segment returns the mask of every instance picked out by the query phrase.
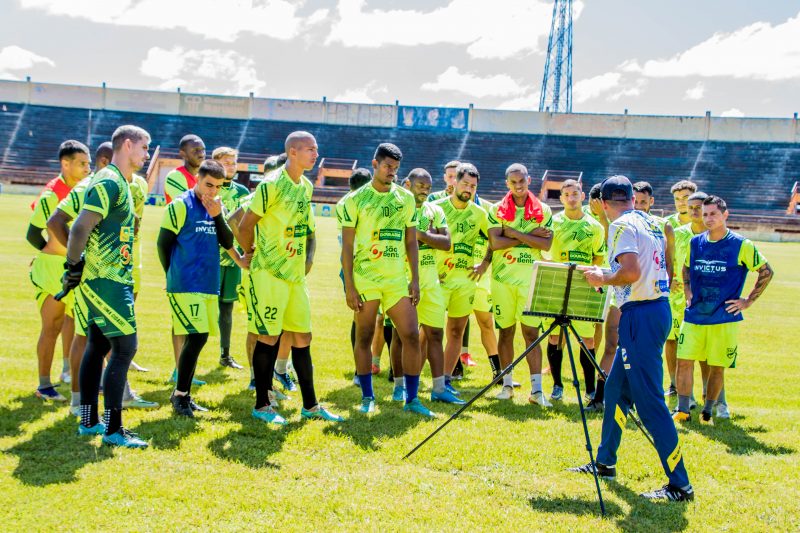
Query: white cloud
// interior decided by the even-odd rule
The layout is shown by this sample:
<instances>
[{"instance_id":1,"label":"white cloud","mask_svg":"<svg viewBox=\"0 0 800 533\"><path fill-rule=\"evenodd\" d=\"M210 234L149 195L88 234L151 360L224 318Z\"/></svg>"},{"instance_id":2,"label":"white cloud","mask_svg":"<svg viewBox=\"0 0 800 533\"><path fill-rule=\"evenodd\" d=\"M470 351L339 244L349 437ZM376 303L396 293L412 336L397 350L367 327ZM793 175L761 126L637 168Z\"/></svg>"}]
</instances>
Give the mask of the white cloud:
<instances>
[{"instance_id":1,"label":"white cloud","mask_svg":"<svg viewBox=\"0 0 800 533\"><path fill-rule=\"evenodd\" d=\"M800 33L800 14L776 26L766 22L757 22L729 33L718 33L706 40L668 59L648 60L642 66L636 60L626 62L622 67L630 72L637 72L649 77L687 77L691 76L712 77L720 76L766 80L788 80L797 79L800 75L800 41L797 37Z\"/></svg>"},{"instance_id":2,"label":"white cloud","mask_svg":"<svg viewBox=\"0 0 800 533\"><path fill-rule=\"evenodd\" d=\"M732 108L725 111L720 114L721 117L744 117L745 115L742 111L737 108Z\"/></svg>"},{"instance_id":3,"label":"white cloud","mask_svg":"<svg viewBox=\"0 0 800 533\"><path fill-rule=\"evenodd\" d=\"M601 75L579 81L573 86L573 99L574 103L582 103L600 96L612 90L618 86L622 75L616 72L608 72Z\"/></svg>"},{"instance_id":4,"label":"white cloud","mask_svg":"<svg viewBox=\"0 0 800 533\"><path fill-rule=\"evenodd\" d=\"M497 106L497 109L504 110L519 110L538 111L541 93L538 91L535 93L521 96L503 102Z\"/></svg>"},{"instance_id":5,"label":"white cloud","mask_svg":"<svg viewBox=\"0 0 800 533\"><path fill-rule=\"evenodd\" d=\"M703 82L698 82L695 86L691 87L687 90L685 94L684 99L691 100L698 100L702 99L705 93L705 86Z\"/></svg>"},{"instance_id":6,"label":"white cloud","mask_svg":"<svg viewBox=\"0 0 800 533\"><path fill-rule=\"evenodd\" d=\"M51 59L37 54L33 52L15 45L11 45L0 49L0 77L8 79L17 79L17 75L13 71L29 69L39 64L48 65L52 67L56 65Z\"/></svg>"},{"instance_id":7,"label":"white cloud","mask_svg":"<svg viewBox=\"0 0 800 533\"><path fill-rule=\"evenodd\" d=\"M227 94L243 95L252 92L256 92L267 84L258 78L253 59L230 50L207 49L201 50L189 50L176 46L169 50L158 47L151 47L140 66L140 74L163 80L157 87L164 90L175 90L178 86L187 91L217 91Z\"/></svg>"},{"instance_id":8,"label":"white cloud","mask_svg":"<svg viewBox=\"0 0 800 533\"><path fill-rule=\"evenodd\" d=\"M414 46L438 44L451 44L465 46L469 55L474 58L508 58L519 54L540 51L539 42L549 34L552 11L552 2L545 0L494 0L489 8L484 0L451 0L446 6L427 11L420 11L408 9L366 10L366 0L339 0L337 10L339 18L333 25L325 43L340 43L348 47L375 48L386 45ZM573 18L577 19L583 7L583 2L575 2Z\"/></svg>"},{"instance_id":9,"label":"white cloud","mask_svg":"<svg viewBox=\"0 0 800 533\"><path fill-rule=\"evenodd\" d=\"M374 99L370 94L380 93L387 94L389 89L385 86L378 86L375 81L371 81L364 86L359 88L349 88L333 97L333 101L347 103L374 103Z\"/></svg>"},{"instance_id":10,"label":"white cloud","mask_svg":"<svg viewBox=\"0 0 800 533\"><path fill-rule=\"evenodd\" d=\"M623 81L619 84L622 88L618 91L608 96L606 100L610 102L616 102L623 98L640 96L644 88L647 84L647 80L643 78L637 78L632 84L626 85L624 76Z\"/></svg>"},{"instance_id":11,"label":"white cloud","mask_svg":"<svg viewBox=\"0 0 800 533\"><path fill-rule=\"evenodd\" d=\"M425 82L420 89L433 92L448 91L458 92L479 98L491 96L505 97L519 95L525 92L526 88L506 74L495 75L482 78L470 73L461 73L457 66L451 66L446 70L439 74L435 82Z\"/></svg>"},{"instance_id":12,"label":"white cloud","mask_svg":"<svg viewBox=\"0 0 800 533\"><path fill-rule=\"evenodd\" d=\"M305 20L305 24L310 26L318 24L325 21L329 17L330 11L329 9L317 9Z\"/></svg>"},{"instance_id":13,"label":"white cloud","mask_svg":"<svg viewBox=\"0 0 800 533\"><path fill-rule=\"evenodd\" d=\"M20 0L22 8L42 10L47 14L80 18L99 23L155 29L182 29L208 38L231 43L245 32L286 40L296 37L308 22L296 14L304 2L290 2L286 0L226 0L222 2L215 0L118 0L114 1L104 0ZM327 17L327 10L316 10L309 18L314 24Z\"/></svg>"}]
</instances>

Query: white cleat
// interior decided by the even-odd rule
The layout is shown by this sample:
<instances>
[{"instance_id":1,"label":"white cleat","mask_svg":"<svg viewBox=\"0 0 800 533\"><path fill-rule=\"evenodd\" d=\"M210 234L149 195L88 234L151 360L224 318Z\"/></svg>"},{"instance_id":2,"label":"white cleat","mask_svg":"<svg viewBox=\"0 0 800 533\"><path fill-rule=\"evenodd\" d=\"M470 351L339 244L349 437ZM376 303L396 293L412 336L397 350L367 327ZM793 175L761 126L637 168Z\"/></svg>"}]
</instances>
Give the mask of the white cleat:
<instances>
[{"instance_id":1,"label":"white cleat","mask_svg":"<svg viewBox=\"0 0 800 533\"><path fill-rule=\"evenodd\" d=\"M718 402L715 403L716 413L716 418L723 419L729 419L731 415L727 404Z\"/></svg>"},{"instance_id":2,"label":"white cleat","mask_svg":"<svg viewBox=\"0 0 800 533\"><path fill-rule=\"evenodd\" d=\"M514 395L513 387L509 386L503 386L502 391L494 397L498 400L511 400Z\"/></svg>"},{"instance_id":3,"label":"white cleat","mask_svg":"<svg viewBox=\"0 0 800 533\"><path fill-rule=\"evenodd\" d=\"M530 394L528 401L532 404L536 404L541 406L545 408L552 407L552 405L545 396L542 391L538 391Z\"/></svg>"}]
</instances>

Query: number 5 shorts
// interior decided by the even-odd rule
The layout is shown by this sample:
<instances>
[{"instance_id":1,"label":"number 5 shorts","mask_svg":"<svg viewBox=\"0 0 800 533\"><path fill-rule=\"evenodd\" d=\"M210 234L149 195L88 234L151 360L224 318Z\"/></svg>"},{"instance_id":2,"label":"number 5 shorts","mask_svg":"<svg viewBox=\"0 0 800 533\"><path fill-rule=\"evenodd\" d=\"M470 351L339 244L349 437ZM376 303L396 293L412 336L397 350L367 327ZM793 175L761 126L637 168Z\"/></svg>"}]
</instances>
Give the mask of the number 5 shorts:
<instances>
[{"instance_id":1,"label":"number 5 shorts","mask_svg":"<svg viewBox=\"0 0 800 533\"><path fill-rule=\"evenodd\" d=\"M214 294L194 293L167 293L168 299L172 313L173 331L175 335L185 335L199 333L207 333L213 335L218 334L218 295Z\"/></svg>"},{"instance_id":2,"label":"number 5 shorts","mask_svg":"<svg viewBox=\"0 0 800 533\"><path fill-rule=\"evenodd\" d=\"M512 285L494 280L492 280L491 287L491 292L495 313L495 321L498 327L502 329L513 326L518 322L529 327L542 328L543 317L524 315L523 313L528 303L529 290L529 286L525 285Z\"/></svg>"},{"instance_id":3,"label":"number 5 shorts","mask_svg":"<svg viewBox=\"0 0 800 533\"><path fill-rule=\"evenodd\" d=\"M301 333L311 333L311 314L309 294L305 280L298 282L292 282L277 278L267 271L250 271L250 284L249 289L250 307L248 314L252 313L252 317L248 322L248 331L261 335L277 336L284 330Z\"/></svg>"}]
</instances>

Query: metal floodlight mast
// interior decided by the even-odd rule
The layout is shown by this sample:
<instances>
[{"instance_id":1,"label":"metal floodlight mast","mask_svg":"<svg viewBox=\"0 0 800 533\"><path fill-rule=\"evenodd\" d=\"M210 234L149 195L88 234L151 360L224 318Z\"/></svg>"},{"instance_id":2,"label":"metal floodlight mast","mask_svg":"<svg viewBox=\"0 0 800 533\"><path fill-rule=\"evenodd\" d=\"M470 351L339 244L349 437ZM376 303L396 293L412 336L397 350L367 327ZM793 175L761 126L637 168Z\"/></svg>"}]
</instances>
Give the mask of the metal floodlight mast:
<instances>
[{"instance_id":1,"label":"metal floodlight mast","mask_svg":"<svg viewBox=\"0 0 800 533\"><path fill-rule=\"evenodd\" d=\"M572 10L572 0L554 0L553 12L541 91L539 111L549 110L558 113L572 113L572 107Z\"/></svg>"}]
</instances>

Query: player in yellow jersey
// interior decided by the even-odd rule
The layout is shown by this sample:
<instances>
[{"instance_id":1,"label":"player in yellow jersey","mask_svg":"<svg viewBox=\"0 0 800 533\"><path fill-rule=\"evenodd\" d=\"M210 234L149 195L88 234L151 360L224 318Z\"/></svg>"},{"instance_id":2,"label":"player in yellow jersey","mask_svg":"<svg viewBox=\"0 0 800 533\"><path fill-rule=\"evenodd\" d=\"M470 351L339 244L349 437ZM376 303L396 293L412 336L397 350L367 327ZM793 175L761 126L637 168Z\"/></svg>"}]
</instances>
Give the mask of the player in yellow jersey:
<instances>
[{"instance_id":1,"label":"player in yellow jersey","mask_svg":"<svg viewBox=\"0 0 800 533\"><path fill-rule=\"evenodd\" d=\"M525 343L529 345L538 337L542 322L542 318L523 315L530 285L533 263L541 258L541 250L549 250L553 239L551 210L529 191L530 178L526 167L519 163L508 166L505 175L509 192L490 213L489 226L490 247L493 252L491 290L495 312L495 319L500 330L498 347L502 368L508 366L513 359L516 324L520 323ZM551 404L543 394L541 376L542 350L538 346L527 355L532 390L528 401L548 408ZM511 371L504 378L502 391L497 395L497 399L506 400L513 398L513 383Z\"/></svg>"},{"instance_id":2,"label":"player in yellow jersey","mask_svg":"<svg viewBox=\"0 0 800 533\"><path fill-rule=\"evenodd\" d=\"M697 185L693 182L689 180L681 180L674 184L670 189L671 195L672 193L676 212L666 218L666 221L675 229L680 226L684 225L691 222L691 218L688 212L688 197L697 191Z\"/></svg>"},{"instance_id":3,"label":"player in yellow jersey","mask_svg":"<svg viewBox=\"0 0 800 533\"><path fill-rule=\"evenodd\" d=\"M376 150L372 161L373 177L371 182L346 196L341 211L342 237L342 266L344 277L346 304L355 312L356 328L355 362L362 394L361 413L375 413L375 397L372 385L371 362L371 347L379 305L392 321L402 343L402 362L406 392L405 410L429 417L434 415L418 399L419 375L423 364L419 343L419 331L416 306L420 298L420 289L417 236L415 231L417 220L414 195L394 182L403 155L398 147L389 143L381 143ZM406 259L410 276L409 280L406 273Z\"/></svg>"},{"instance_id":4,"label":"player in yellow jersey","mask_svg":"<svg viewBox=\"0 0 800 533\"><path fill-rule=\"evenodd\" d=\"M58 157L61 170L59 177L47 186L35 202L27 233L27 241L39 251L31 264L30 277L35 289L35 295L41 320L41 330L37 345L37 350L39 385L36 390L36 396L45 400L66 401L65 397L56 391L50 379L50 375L57 339L61 334L63 355L62 380L68 382L78 376L70 374L69 355L74 331L73 310L73 298L71 294L59 302L54 297L61 289L61 277L64 271L65 244L56 239L48 232L48 239L42 235L47 229L47 221L55 210L60 200L64 198L75 185L89 175L91 159L88 148L77 140L67 140L60 145Z\"/></svg>"},{"instance_id":5,"label":"player in yellow jersey","mask_svg":"<svg viewBox=\"0 0 800 533\"><path fill-rule=\"evenodd\" d=\"M451 196L433 202L444 211L451 237L451 246L447 253L439 253L439 274L447 312L447 319L445 351L445 377L446 387L454 394L460 394L452 386L453 371L459 359L464 331L473 310L474 300L480 275L475 269L474 250L481 232L488 235L488 216L485 210L473 201L480 178L479 170L472 164L463 163L457 168L455 185Z\"/></svg>"},{"instance_id":6,"label":"player in yellow jersey","mask_svg":"<svg viewBox=\"0 0 800 533\"><path fill-rule=\"evenodd\" d=\"M416 230L419 249L420 300L417 306L418 319L424 336L421 345L425 350L430 367L433 382L431 400L460 405L466 403L445 387L443 343L446 307L439 279L437 260L438 251L450 251L451 241L444 211L436 204L425 201L430 192L432 181L430 174L422 168L412 169L408 176L406 186L414 195L417 211L417 226ZM392 350L395 342L402 342L398 339L393 341ZM398 391L397 383L394 391Z\"/></svg>"},{"instance_id":7,"label":"player in yellow jersey","mask_svg":"<svg viewBox=\"0 0 800 533\"><path fill-rule=\"evenodd\" d=\"M252 354L256 389L256 404L251 416L266 422L281 425L287 422L273 408L268 392L272 390L273 375L281 336L291 342L293 363L303 398L302 417L341 422L342 417L329 412L318 403L314 388L313 369L310 351L311 335L311 310L306 275L313 262L313 255L307 253L308 239L315 229L311 201L313 186L303 173L314 167L318 156L316 139L309 132L295 131L288 136L285 142L287 163L273 172L259 184L239 226L239 242L244 250L254 250L250 265L250 285L253 313L253 323L249 328L259 335Z\"/></svg>"},{"instance_id":8,"label":"player in yellow jersey","mask_svg":"<svg viewBox=\"0 0 800 533\"><path fill-rule=\"evenodd\" d=\"M593 217L585 213L581 206L585 197L580 182L570 179L561 183L560 200L565 209L553 216L553 240L549 251L542 254L556 262L583 265L602 265L606 258L606 244L604 227ZM550 335L547 356L554 384L550 400L557 401L563 399L563 384L561 375L563 355L563 350L559 342L559 335ZM584 375L586 395L589 401L593 398L595 390L595 368L588 356L581 349L580 354L580 363ZM589 322L577 321L573 325L589 350L593 359L595 355L595 325ZM545 324L545 328L549 327L550 323L549 319Z\"/></svg>"}]
</instances>

